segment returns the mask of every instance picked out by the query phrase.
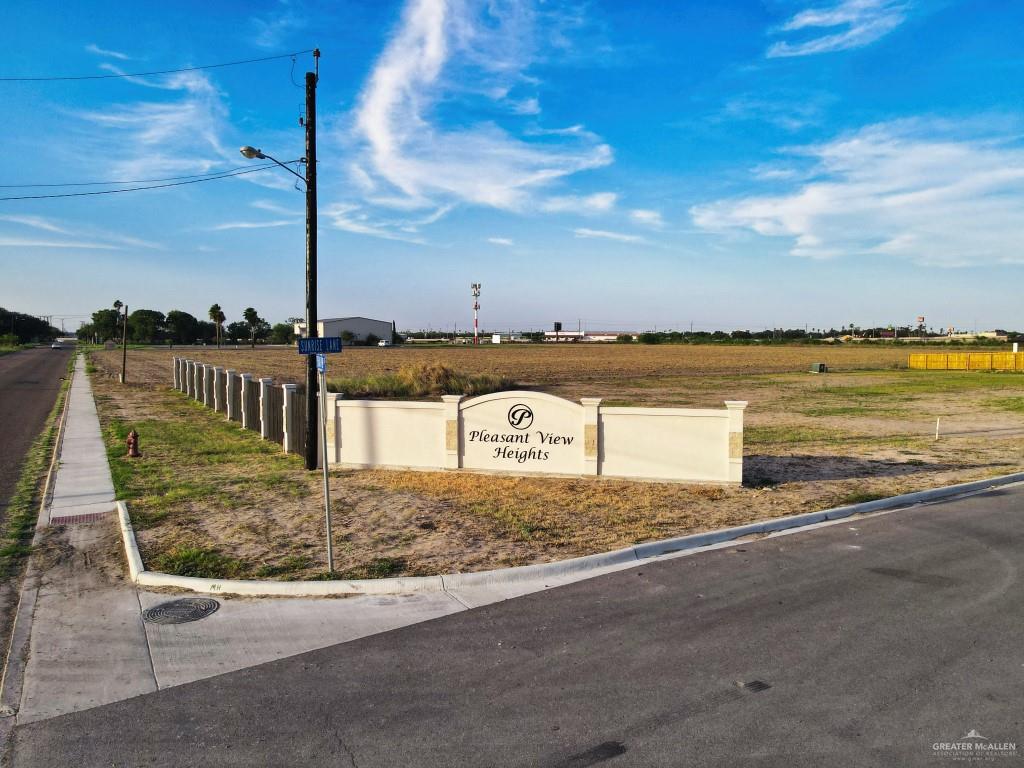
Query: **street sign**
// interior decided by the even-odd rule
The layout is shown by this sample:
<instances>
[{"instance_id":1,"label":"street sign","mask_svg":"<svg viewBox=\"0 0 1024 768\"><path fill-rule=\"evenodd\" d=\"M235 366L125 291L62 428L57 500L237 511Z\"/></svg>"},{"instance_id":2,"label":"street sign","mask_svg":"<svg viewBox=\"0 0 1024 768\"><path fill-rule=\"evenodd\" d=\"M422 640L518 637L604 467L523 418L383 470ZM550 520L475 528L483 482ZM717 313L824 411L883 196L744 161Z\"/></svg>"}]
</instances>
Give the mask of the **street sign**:
<instances>
[{"instance_id":1,"label":"street sign","mask_svg":"<svg viewBox=\"0 0 1024 768\"><path fill-rule=\"evenodd\" d=\"M326 354L318 353L316 356L316 367L319 372L326 373L327 369L327 358Z\"/></svg>"},{"instance_id":2,"label":"street sign","mask_svg":"<svg viewBox=\"0 0 1024 768\"><path fill-rule=\"evenodd\" d=\"M316 338L300 338L298 341L298 349L299 353L304 355L317 354L340 353L342 350L341 337L318 337Z\"/></svg>"}]
</instances>

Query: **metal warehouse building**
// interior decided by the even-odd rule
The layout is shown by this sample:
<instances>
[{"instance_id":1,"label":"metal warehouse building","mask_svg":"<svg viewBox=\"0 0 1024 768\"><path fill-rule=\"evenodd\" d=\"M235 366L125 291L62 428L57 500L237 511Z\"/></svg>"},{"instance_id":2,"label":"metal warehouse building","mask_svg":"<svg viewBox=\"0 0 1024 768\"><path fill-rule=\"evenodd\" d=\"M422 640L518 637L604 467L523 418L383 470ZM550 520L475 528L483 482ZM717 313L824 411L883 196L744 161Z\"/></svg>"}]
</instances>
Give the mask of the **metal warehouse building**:
<instances>
[{"instance_id":1,"label":"metal warehouse building","mask_svg":"<svg viewBox=\"0 0 1024 768\"><path fill-rule=\"evenodd\" d=\"M342 318L327 318L317 321L318 335L322 337L340 337L347 332L352 334L354 340L358 342L364 342L369 335L391 342L395 328L394 321L377 320L363 317L344 317ZM295 336L306 338L306 324L302 322L294 325Z\"/></svg>"}]
</instances>

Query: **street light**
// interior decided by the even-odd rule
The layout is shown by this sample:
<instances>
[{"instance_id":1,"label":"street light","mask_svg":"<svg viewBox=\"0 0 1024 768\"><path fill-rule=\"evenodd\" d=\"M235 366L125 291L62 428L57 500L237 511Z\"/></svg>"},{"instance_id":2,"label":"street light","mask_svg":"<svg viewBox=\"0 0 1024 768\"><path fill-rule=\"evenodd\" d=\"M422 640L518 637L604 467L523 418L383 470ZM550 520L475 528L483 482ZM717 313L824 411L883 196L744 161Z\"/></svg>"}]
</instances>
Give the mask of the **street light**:
<instances>
[{"instance_id":1,"label":"street light","mask_svg":"<svg viewBox=\"0 0 1024 768\"><path fill-rule=\"evenodd\" d=\"M318 69L319 49L313 49L316 72L305 72L306 110L303 122L305 129L305 177L283 163L256 148L247 145L240 148L240 154L248 159L265 159L273 162L305 182L306 188L306 320L307 337L318 337L317 298L317 244L316 161L315 103ZM305 465L307 470L317 470L317 446L318 412L315 394L317 387L317 375L315 355L306 355L306 430Z\"/></svg>"}]
</instances>

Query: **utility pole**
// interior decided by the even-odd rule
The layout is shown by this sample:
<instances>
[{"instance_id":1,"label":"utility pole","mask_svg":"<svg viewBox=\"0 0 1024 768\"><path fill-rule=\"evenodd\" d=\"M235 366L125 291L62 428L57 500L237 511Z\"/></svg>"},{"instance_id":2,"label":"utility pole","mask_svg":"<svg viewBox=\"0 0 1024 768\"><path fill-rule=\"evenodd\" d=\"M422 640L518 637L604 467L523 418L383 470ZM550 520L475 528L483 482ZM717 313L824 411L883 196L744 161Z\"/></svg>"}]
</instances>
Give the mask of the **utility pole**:
<instances>
[{"instance_id":1,"label":"utility pole","mask_svg":"<svg viewBox=\"0 0 1024 768\"><path fill-rule=\"evenodd\" d=\"M127 332L128 306L126 303L124 306L123 330L122 347L122 365L121 382L122 384L126 383L126 356L127 350L126 346Z\"/></svg>"},{"instance_id":2,"label":"utility pole","mask_svg":"<svg viewBox=\"0 0 1024 768\"><path fill-rule=\"evenodd\" d=\"M304 122L305 128L306 202L306 317L307 337L312 338L318 337L317 296L317 203L316 180L317 165L316 152L316 91L318 76L319 49L314 49L315 71L305 73L306 110ZM317 431L318 427L317 372L315 355L306 355L306 429L305 466L310 472L317 469Z\"/></svg>"}]
</instances>

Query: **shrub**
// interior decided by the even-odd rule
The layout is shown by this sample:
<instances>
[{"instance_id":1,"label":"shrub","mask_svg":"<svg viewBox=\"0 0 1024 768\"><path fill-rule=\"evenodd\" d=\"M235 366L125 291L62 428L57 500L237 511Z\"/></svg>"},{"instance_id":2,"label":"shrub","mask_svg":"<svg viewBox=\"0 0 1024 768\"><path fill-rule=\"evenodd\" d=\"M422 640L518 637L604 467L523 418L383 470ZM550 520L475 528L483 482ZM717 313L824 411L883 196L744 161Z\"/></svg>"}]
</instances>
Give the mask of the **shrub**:
<instances>
[{"instance_id":1,"label":"shrub","mask_svg":"<svg viewBox=\"0 0 1024 768\"><path fill-rule=\"evenodd\" d=\"M621 343L632 343L634 339L632 335L628 334L621 334L616 337L616 342Z\"/></svg>"},{"instance_id":2,"label":"shrub","mask_svg":"<svg viewBox=\"0 0 1024 768\"><path fill-rule=\"evenodd\" d=\"M515 383L506 378L490 374L473 375L460 373L440 363L425 363L403 367L398 373L370 375L362 377L332 380L329 384L330 391L341 392L350 397L374 397L385 398L438 396L449 394L459 394L473 396L514 388Z\"/></svg>"}]
</instances>

